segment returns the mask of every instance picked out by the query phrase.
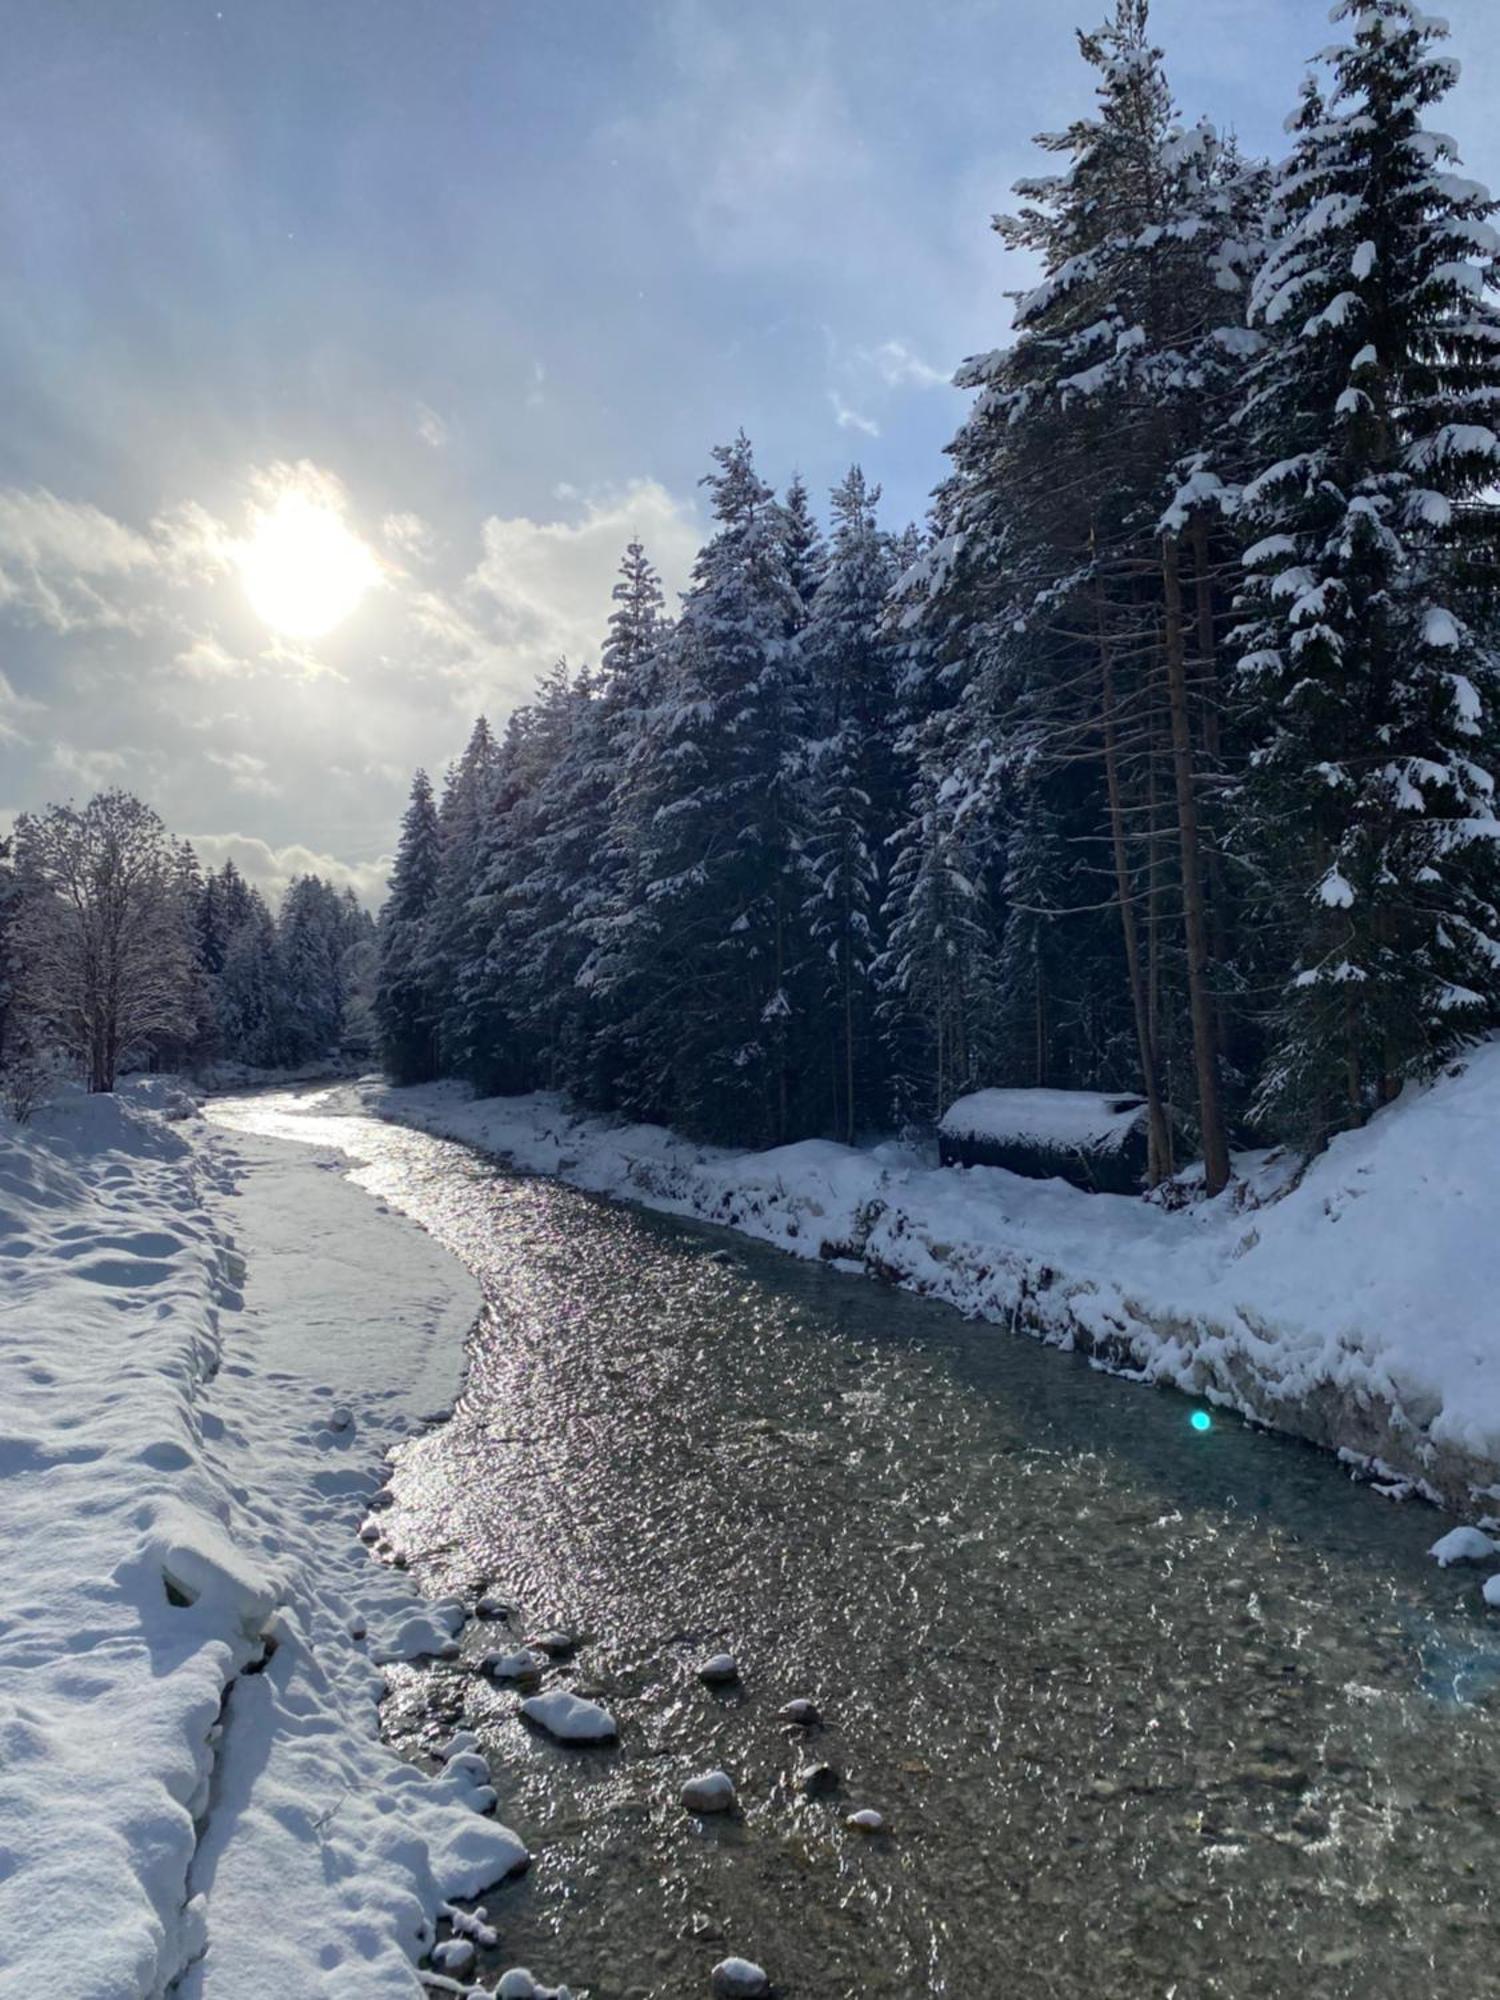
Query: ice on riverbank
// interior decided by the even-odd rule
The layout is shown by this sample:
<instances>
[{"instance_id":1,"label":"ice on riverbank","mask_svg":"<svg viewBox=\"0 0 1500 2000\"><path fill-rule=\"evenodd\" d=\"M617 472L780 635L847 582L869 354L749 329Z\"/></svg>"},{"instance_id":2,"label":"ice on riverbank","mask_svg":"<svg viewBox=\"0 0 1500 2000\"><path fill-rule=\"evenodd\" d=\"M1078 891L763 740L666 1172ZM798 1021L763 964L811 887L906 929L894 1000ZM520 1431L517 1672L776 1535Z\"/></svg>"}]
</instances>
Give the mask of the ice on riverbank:
<instances>
[{"instance_id":1,"label":"ice on riverbank","mask_svg":"<svg viewBox=\"0 0 1500 2000\"><path fill-rule=\"evenodd\" d=\"M400 1574L374 1564L353 1533L389 1445L457 1381L474 1295L469 1278L413 1227L384 1218L309 1148L264 1150L247 1176L252 1141L209 1140L183 1092L157 1079L114 1098L66 1095L22 1131L0 1120L0 1519L6 1525L0 1608L0 1990L115 2000L172 1992L183 2000L250 1995L413 1994L415 1961L445 1896L475 1894L527 1859L518 1840L480 1814L494 1796L467 1762L431 1778L396 1761L378 1742L380 1674L371 1659L450 1628Z\"/></svg>"},{"instance_id":2,"label":"ice on riverbank","mask_svg":"<svg viewBox=\"0 0 1500 2000\"><path fill-rule=\"evenodd\" d=\"M1341 1136L1303 1173L1288 1155L1242 1156L1236 1181L1223 1196L1174 1211L1151 1201L1024 1179L998 1168L942 1169L894 1143L858 1150L814 1140L754 1155L695 1145L659 1128L573 1115L551 1094L473 1101L455 1084L397 1090L366 1081L359 1093L371 1111L486 1147L527 1170L557 1175L580 1187L724 1224L803 1256L835 1260L1055 1342L1393 1470L1461 1506L1500 1491L1500 1371L1493 1302L1500 1293L1500 1238L1490 1213L1500 1142L1500 1044L1488 1044L1427 1089L1411 1089L1361 1131Z\"/></svg>"}]
</instances>

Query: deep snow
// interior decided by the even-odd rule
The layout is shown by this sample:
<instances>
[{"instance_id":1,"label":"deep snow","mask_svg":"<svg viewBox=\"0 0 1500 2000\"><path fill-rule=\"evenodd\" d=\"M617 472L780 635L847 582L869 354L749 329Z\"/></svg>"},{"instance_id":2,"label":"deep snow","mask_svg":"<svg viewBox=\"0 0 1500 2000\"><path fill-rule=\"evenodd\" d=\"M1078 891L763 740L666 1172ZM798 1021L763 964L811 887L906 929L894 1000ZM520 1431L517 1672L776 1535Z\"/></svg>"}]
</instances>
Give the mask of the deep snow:
<instances>
[{"instance_id":1,"label":"deep snow","mask_svg":"<svg viewBox=\"0 0 1500 2000\"><path fill-rule=\"evenodd\" d=\"M1412 1088L1361 1131L1341 1136L1302 1173L1289 1155L1244 1155L1224 1196L1175 1208L1155 1200L1091 1193L990 1168L940 1168L896 1144L858 1150L818 1140L753 1154L695 1145L660 1128L575 1115L551 1094L475 1101L452 1083L397 1090L367 1079L358 1092L372 1112L481 1145L527 1170L557 1175L580 1187L723 1223L804 1256L830 1258L949 1302L971 1316L1008 1323L1320 1443L1460 1507L1488 1508L1500 1494L1500 1233L1493 1216L1500 1147L1500 1043L1490 1043L1428 1088Z\"/></svg>"},{"instance_id":2,"label":"deep snow","mask_svg":"<svg viewBox=\"0 0 1500 2000\"><path fill-rule=\"evenodd\" d=\"M378 1741L379 1655L398 1657L445 1637L453 1616L422 1605L405 1577L374 1562L356 1534L388 1447L455 1390L477 1295L467 1274L414 1226L384 1212L315 1149L207 1133L186 1096L159 1082L111 1098L65 1097L22 1132L0 1121L0 1523L0 1993L111 2000L173 1992L191 2000L415 1994L414 1962L444 1897L477 1893L526 1859L519 1840L479 1812L494 1801L471 1754L433 1779L398 1761Z\"/></svg>"}]
</instances>

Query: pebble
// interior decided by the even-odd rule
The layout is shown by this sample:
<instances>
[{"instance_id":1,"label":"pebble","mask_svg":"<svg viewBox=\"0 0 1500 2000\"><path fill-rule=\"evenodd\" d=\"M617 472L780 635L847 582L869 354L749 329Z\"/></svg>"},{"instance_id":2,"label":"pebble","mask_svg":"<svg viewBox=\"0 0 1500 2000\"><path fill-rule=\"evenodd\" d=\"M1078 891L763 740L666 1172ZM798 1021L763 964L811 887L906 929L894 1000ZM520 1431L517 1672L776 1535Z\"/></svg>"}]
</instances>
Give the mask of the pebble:
<instances>
[{"instance_id":1,"label":"pebble","mask_svg":"<svg viewBox=\"0 0 1500 2000\"><path fill-rule=\"evenodd\" d=\"M712 1656L698 1668L698 1679L708 1685L726 1685L737 1681L740 1677L738 1662L732 1654L722 1653Z\"/></svg>"},{"instance_id":2,"label":"pebble","mask_svg":"<svg viewBox=\"0 0 1500 2000\"><path fill-rule=\"evenodd\" d=\"M377 1520L368 1519L359 1527L358 1536L360 1541L366 1544L372 1544L379 1540L383 1531Z\"/></svg>"},{"instance_id":3,"label":"pebble","mask_svg":"<svg viewBox=\"0 0 1500 2000\"><path fill-rule=\"evenodd\" d=\"M729 1957L714 1966L711 1973L711 1990L714 2000L764 2000L772 1992L769 1977L758 1965L738 1957Z\"/></svg>"},{"instance_id":4,"label":"pebble","mask_svg":"<svg viewBox=\"0 0 1500 2000\"><path fill-rule=\"evenodd\" d=\"M821 1720L817 1707L810 1699L796 1698L789 1702L779 1710L778 1718L781 1722L806 1727L816 1726Z\"/></svg>"},{"instance_id":5,"label":"pebble","mask_svg":"<svg viewBox=\"0 0 1500 2000\"><path fill-rule=\"evenodd\" d=\"M803 1767L797 1774L796 1783L799 1790L808 1797L824 1796L836 1790L839 1782L839 1774L831 1764L819 1762Z\"/></svg>"},{"instance_id":6,"label":"pebble","mask_svg":"<svg viewBox=\"0 0 1500 2000\"><path fill-rule=\"evenodd\" d=\"M883 1832L887 1826L882 1814L872 1809L864 1808L847 1815L845 1823L850 1829L872 1834Z\"/></svg>"},{"instance_id":7,"label":"pebble","mask_svg":"<svg viewBox=\"0 0 1500 2000\"><path fill-rule=\"evenodd\" d=\"M687 1811L699 1814L718 1814L732 1811L736 1803L736 1791L732 1781L724 1771L716 1770L692 1778L682 1787L681 1802Z\"/></svg>"}]
</instances>

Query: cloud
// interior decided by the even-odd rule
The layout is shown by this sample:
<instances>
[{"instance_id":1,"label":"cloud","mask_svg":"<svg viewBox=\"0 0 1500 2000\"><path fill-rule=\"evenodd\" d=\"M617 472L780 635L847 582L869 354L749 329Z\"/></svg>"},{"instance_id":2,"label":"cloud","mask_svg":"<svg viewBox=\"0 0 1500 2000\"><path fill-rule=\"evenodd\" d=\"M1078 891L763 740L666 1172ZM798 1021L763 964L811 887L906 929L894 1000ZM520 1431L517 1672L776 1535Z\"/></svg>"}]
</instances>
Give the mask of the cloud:
<instances>
[{"instance_id":1,"label":"cloud","mask_svg":"<svg viewBox=\"0 0 1500 2000\"><path fill-rule=\"evenodd\" d=\"M223 752L209 751L206 760L224 771L228 776L233 789L249 794L268 797L279 795L283 788L271 778L267 761L246 751Z\"/></svg>"},{"instance_id":2,"label":"cloud","mask_svg":"<svg viewBox=\"0 0 1500 2000\"><path fill-rule=\"evenodd\" d=\"M275 848L261 838L236 833L187 835L205 870L216 870L231 859L239 871L274 903L296 877L315 873L339 889L350 888L368 908L376 909L384 899L394 857L386 854L370 862L351 863L296 843Z\"/></svg>"},{"instance_id":3,"label":"cloud","mask_svg":"<svg viewBox=\"0 0 1500 2000\"><path fill-rule=\"evenodd\" d=\"M131 762L133 751L78 746L59 740L49 750L46 761L48 766L74 782L85 792L90 794L118 783Z\"/></svg>"},{"instance_id":4,"label":"cloud","mask_svg":"<svg viewBox=\"0 0 1500 2000\"><path fill-rule=\"evenodd\" d=\"M833 410L836 422L840 428L855 430L871 437L879 437L881 428L877 422L845 404L837 391L830 388L828 393L830 405Z\"/></svg>"},{"instance_id":5,"label":"cloud","mask_svg":"<svg viewBox=\"0 0 1500 2000\"><path fill-rule=\"evenodd\" d=\"M233 653L211 634L197 634L191 642L174 656L172 664L185 675L197 680L209 681L234 677L254 671L254 663Z\"/></svg>"},{"instance_id":6,"label":"cloud","mask_svg":"<svg viewBox=\"0 0 1500 2000\"><path fill-rule=\"evenodd\" d=\"M578 663L596 656L605 635L618 564L628 541L638 536L662 576L669 595L686 584L702 535L695 511L654 480L643 480L586 497L578 520L540 522L527 517L489 517L481 530L482 552L456 603L431 593L418 601L418 614L428 632L492 672L513 692L527 686L560 656Z\"/></svg>"},{"instance_id":7,"label":"cloud","mask_svg":"<svg viewBox=\"0 0 1500 2000\"><path fill-rule=\"evenodd\" d=\"M24 745L30 741L18 724L23 716L42 712L45 705L20 695L4 671L0 668L0 743L8 742Z\"/></svg>"},{"instance_id":8,"label":"cloud","mask_svg":"<svg viewBox=\"0 0 1500 2000\"><path fill-rule=\"evenodd\" d=\"M416 435L433 450L439 450L447 444L450 434L448 426L439 414L427 404L419 402L416 407Z\"/></svg>"},{"instance_id":9,"label":"cloud","mask_svg":"<svg viewBox=\"0 0 1500 2000\"><path fill-rule=\"evenodd\" d=\"M387 513L381 524L381 537L386 546L399 558L419 563L431 561L437 541L430 525L414 511Z\"/></svg>"},{"instance_id":10,"label":"cloud","mask_svg":"<svg viewBox=\"0 0 1500 2000\"><path fill-rule=\"evenodd\" d=\"M160 556L150 540L93 505L62 500L45 488L0 490L0 607L63 634L91 628L131 628L129 595L118 587L140 572L155 570Z\"/></svg>"},{"instance_id":11,"label":"cloud","mask_svg":"<svg viewBox=\"0 0 1500 2000\"><path fill-rule=\"evenodd\" d=\"M892 338L871 349L860 350L861 358L871 364L888 386L952 387L952 372L935 367L921 358L904 342Z\"/></svg>"}]
</instances>

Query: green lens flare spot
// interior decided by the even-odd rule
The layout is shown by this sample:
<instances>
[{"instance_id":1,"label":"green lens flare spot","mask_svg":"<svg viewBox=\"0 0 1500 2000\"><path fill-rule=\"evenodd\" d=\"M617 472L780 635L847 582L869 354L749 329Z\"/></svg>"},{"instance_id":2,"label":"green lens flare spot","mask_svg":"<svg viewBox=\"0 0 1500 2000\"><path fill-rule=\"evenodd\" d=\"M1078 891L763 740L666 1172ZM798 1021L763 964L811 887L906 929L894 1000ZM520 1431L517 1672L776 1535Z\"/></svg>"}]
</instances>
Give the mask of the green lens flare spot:
<instances>
[{"instance_id":1,"label":"green lens flare spot","mask_svg":"<svg viewBox=\"0 0 1500 2000\"><path fill-rule=\"evenodd\" d=\"M1212 1419L1208 1412L1201 1410L1196 1410L1191 1415L1190 1420L1191 1428L1200 1433L1206 1433L1212 1429Z\"/></svg>"}]
</instances>

